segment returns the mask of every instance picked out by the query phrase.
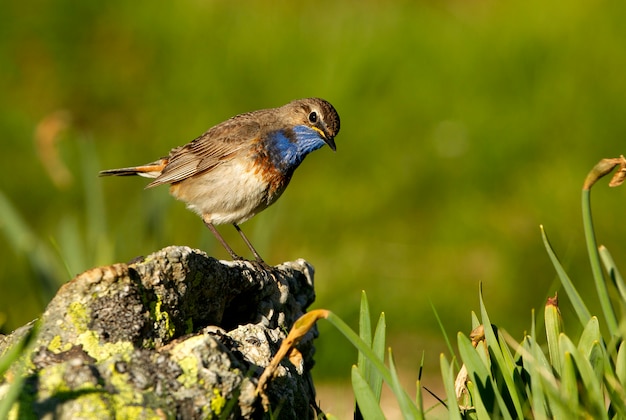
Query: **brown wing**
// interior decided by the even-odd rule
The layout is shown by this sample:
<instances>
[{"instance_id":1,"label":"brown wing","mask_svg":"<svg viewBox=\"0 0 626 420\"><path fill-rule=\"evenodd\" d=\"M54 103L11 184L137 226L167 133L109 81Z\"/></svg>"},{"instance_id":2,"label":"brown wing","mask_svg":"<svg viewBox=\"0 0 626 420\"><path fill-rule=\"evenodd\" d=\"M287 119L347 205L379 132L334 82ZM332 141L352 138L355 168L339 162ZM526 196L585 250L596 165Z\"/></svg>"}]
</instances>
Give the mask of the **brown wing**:
<instances>
[{"instance_id":1,"label":"brown wing","mask_svg":"<svg viewBox=\"0 0 626 420\"><path fill-rule=\"evenodd\" d=\"M253 113L241 114L215 126L202 135L186 145L173 149L170 153L167 165L159 177L149 184L147 188L167 183L175 183L211 169L223 162L229 160L240 150L248 146L254 139L260 137L261 125L258 121L257 112Z\"/></svg>"}]
</instances>

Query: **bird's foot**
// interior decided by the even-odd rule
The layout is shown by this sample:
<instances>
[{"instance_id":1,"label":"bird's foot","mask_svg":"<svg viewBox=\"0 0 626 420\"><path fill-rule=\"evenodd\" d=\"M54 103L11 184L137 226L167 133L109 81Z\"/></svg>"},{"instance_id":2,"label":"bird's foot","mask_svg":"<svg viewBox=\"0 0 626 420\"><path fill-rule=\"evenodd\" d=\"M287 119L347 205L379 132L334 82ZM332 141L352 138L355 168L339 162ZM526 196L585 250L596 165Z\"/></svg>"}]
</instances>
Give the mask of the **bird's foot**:
<instances>
[{"instance_id":1,"label":"bird's foot","mask_svg":"<svg viewBox=\"0 0 626 420\"><path fill-rule=\"evenodd\" d=\"M271 272L274 268L261 259L257 259L255 260L249 260L249 261L256 269Z\"/></svg>"},{"instance_id":2,"label":"bird's foot","mask_svg":"<svg viewBox=\"0 0 626 420\"><path fill-rule=\"evenodd\" d=\"M254 260L247 259L243 257L237 256L239 255L235 255L231 257L233 257L233 261L247 262L251 264L254 268L258 270L269 271L269 272L273 271L274 267L268 264L263 260L258 258Z\"/></svg>"}]
</instances>

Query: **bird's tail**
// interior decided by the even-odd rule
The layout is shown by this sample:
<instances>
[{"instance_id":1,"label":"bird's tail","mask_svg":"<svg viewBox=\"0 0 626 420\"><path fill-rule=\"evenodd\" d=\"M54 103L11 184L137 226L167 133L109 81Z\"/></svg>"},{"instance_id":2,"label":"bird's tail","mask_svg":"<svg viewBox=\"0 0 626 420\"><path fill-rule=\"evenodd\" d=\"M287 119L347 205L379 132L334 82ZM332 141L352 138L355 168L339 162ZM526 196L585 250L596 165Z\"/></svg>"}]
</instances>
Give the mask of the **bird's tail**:
<instances>
[{"instance_id":1,"label":"bird's tail","mask_svg":"<svg viewBox=\"0 0 626 420\"><path fill-rule=\"evenodd\" d=\"M126 176L137 175L149 178L155 178L160 175L167 164L168 160L164 158L154 162L147 164L139 166L114 169L100 171L99 174L101 176Z\"/></svg>"}]
</instances>

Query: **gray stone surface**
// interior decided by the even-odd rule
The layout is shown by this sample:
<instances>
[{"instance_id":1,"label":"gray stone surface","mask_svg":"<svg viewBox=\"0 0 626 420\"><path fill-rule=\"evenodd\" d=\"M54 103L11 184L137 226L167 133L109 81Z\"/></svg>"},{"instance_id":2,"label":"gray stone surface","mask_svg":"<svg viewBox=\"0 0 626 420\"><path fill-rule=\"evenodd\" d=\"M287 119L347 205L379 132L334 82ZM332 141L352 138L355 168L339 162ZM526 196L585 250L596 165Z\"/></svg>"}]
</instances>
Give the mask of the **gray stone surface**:
<instances>
[{"instance_id":1,"label":"gray stone surface","mask_svg":"<svg viewBox=\"0 0 626 420\"><path fill-rule=\"evenodd\" d=\"M225 414L231 418L265 418L255 387L257 380L295 321L314 300L313 268L302 259L267 269L255 263L218 261L199 251L184 247L169 247L131 263L96 268L83 273L60 288L42 316L36 341L22 357L26 367L24 388L10 415L18 417L68 419L91 418L219 418ZM303 357L302 365L295 366L285 359L267 390L274 414L278 411L281 419L314 417L317 411L310 370L313 364L313 340L318 332L312 330L297 346ZM4 353L32 328L32 323L0 339L0 355ZM6 393L16 374L10 371L0 382L0 399Z\"/></svg>"}]
</instances>

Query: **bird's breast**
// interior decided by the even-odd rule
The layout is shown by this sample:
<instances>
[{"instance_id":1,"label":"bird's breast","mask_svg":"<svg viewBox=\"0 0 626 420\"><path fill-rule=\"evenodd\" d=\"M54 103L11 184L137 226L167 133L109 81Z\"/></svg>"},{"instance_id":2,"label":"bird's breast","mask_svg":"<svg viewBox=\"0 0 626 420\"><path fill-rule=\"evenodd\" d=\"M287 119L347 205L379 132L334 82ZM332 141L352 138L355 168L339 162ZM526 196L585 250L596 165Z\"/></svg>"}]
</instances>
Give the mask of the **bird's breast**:
<instances>
[{"instance_id":1,"label":"bird's breast","mask_svg":"<svg viewBox=\"0 0 626 420\"><path fill-rule=\"evenodd\" d=\"M257 147L252 154L251 165L251 172L265 184L267 185L267 197L268 205L275 201L282 193L290 181L294 168L278 159L272 155L272 150L265 147Z\"/></svg>"},{"instance_id":2,"label":"bird's breast","mask_svg":"<svg viewBox=\"0 0 626 420\"><path fill-rule=\"evenodd\" d=\"M233 160L218 166L212 170L195 176L178 183L173 184L170 189L171 194L178 199L185 202L190 209L216 224L233 223L242 223L269 206L276 201L286 186L285 178L270 167L257 165L254 160L246 159L241 158Z\"/></svg>"}]
</instances>

